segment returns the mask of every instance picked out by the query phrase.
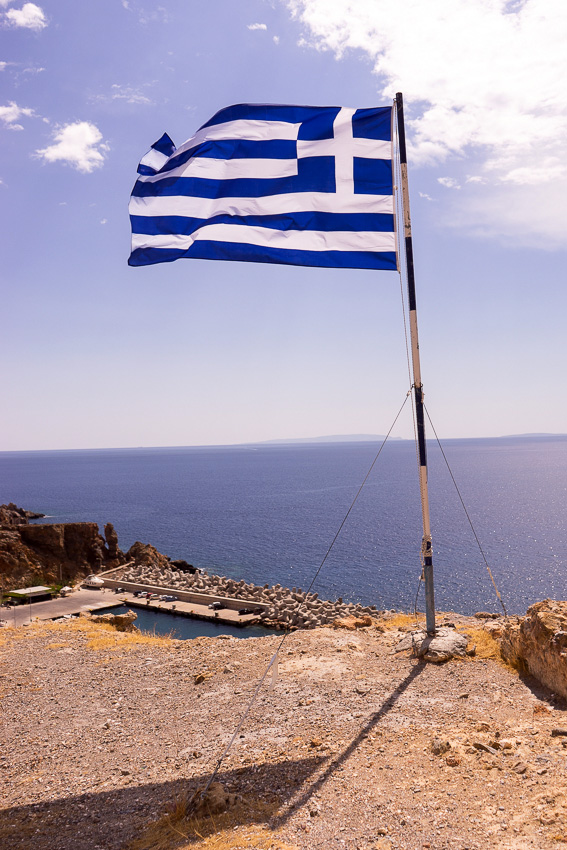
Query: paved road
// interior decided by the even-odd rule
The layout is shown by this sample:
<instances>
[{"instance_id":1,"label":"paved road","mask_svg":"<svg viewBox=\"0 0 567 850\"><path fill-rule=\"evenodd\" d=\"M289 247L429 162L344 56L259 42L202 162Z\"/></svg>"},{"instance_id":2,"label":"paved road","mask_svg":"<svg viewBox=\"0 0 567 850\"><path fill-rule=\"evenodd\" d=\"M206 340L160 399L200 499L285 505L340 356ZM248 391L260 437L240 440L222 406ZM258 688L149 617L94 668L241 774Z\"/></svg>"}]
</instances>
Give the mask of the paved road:
<instances>
[{"instance_id":1,"label":"paved road","mask_svg":"<svg viewBox=\"0 0 567 850\"><path fill-rule=\"evenodd\" d=\"M113 604L119 604L119 597L109 590L80 589L63 598L29 604L17 605L9 609L4 606L0 606L0 619L6 621L9 626L21 626L30 622L30 618L43 620L56 618L68 614L78 614L81 610L107 607Z\"/></svg>"},{"instance_id":2,"label":"paved road","mask_svg":"<svg viewBox=\"0 0 567 850\"><path fill-rule=\"evenodd\" d=\"M109 589L95 590L82 588L63 598L29 604L16 605L9 609L0 605L0 620L4 620L8 626L21 626L29 623L31 619L49 620L68 614L77 614L84 610L94 610L135 600L134 605L152 610L172 611L172 603L153 602L148 605L142 600L136 599L131 592L116 594ZM239 615L237 610L227 609L220 610L217 616L209 609L207 604L190 603L179 601L175 603L176 612L218 622L241 625L256 619L254 615Z\"/></svg>"}]
</instances>

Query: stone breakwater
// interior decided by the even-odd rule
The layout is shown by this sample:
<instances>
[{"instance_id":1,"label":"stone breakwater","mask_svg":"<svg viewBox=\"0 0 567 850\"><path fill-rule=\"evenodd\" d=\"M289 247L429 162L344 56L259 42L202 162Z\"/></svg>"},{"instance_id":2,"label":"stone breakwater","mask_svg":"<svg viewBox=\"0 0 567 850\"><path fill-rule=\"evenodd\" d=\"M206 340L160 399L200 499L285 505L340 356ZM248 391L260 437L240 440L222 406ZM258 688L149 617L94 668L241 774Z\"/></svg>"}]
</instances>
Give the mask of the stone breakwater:
<instances>
[{"instance_id":1,"label":"stone breakwater","mask_svg":"<svg viewBox=\"0 0 567 850\"><path fill-rule=\"evenodd\" d=\"M290 629L309 629L331 624L337 619L352 616L356 617L375 616L379 614L375 606L364 606L353 603L346 603L340 598L336 601L320 599L317 593L307 592L299 588L285 588L278 584L261 586L203 572L192 575L173 568L147 564L130 566L112 575L122 581L157 586L173 590L188 591L232 599L241 600L243 607L252 608L254 603L268 605L266 609L258 613L258 620L268 627Z\"/></svg>"}]
</instances>

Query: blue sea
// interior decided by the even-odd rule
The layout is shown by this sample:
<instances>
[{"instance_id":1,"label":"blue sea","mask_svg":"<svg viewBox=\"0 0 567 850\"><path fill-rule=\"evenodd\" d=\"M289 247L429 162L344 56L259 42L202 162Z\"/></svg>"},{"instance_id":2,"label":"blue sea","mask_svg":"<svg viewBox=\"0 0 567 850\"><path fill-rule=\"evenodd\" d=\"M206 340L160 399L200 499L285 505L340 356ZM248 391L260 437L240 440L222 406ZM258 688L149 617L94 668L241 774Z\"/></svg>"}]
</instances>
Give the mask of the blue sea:
<instances>
[{"instance_id":1,"label":"blue sea","mask_svg":"<svg viewBox=\"0 0 567 850\"><path fill-rule=\"evenodd\" d=\"M218 447L15 452L0 453L0 503L9 502L47 515L45 522L91 521L114 524L124 551L136 540L151 543L164 553L215 573L249 581L306 588L321 563L378 450L377 442L339 442ZM543 598L567 599L567 437L518 437L493 439L447 440L443 448L509 613L523 613L529 605ZM313 588L324 598L342 598L383 608L412 609L419 586L421 519L415 447L410 441L387 442ZM436 601L437 609L471 613L480 609L499 610L494 589L439 448L432 442L428 448Z\"/></svg>"}]
</instances>

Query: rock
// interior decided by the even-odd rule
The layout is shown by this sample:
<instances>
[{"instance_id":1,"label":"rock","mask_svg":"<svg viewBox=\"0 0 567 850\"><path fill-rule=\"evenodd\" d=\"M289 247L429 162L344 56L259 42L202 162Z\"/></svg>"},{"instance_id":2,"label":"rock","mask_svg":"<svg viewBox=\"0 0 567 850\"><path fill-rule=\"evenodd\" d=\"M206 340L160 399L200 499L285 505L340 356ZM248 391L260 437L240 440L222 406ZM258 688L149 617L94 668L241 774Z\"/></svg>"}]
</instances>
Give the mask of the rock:
<instances>
[{"instance_id":1,"label":"rock","mask_svg":"<svg viewBox=\"0 0 567 850\"><path fill-rule=\"evenodd\" d=\"M496 749L479 741L474 741L473 746L475 749L489 753L493 755L497 755L498 753Z\"/></svg>"},{"instance_id":2,"label":"rock","mask_svg":"<svg viewBox=\"0 0 567 850\"><path fill-rule=\"evenodd\" d=\"M14 526L15 525L28 525L30 519L34 519L43 518L45 515L41 513L37 513L20 508L13 503L9 503L0 506L0 525Z\"/></svg>"},{"instance_id":3,"label":"rock","mask_svg":"<svg viewBox=\"0 0 567 850\"><path fill-rule=\"evenodd\" d=\"M106 623L110 625L118 631L123 632L130 632L137 631L136 627L133 624L137 618L137 614L132 611L129 611L123 614L114 614L110 613L99 615L93 614L90 619L96 623Z\"/></svg>"},{"instance_id":4,"label":"rock","mask_svg":"<svg viewBox=\"0 0 567 850\"><path fill-rule=\"evenodd\" d=\"M202 817L216 815L226 811L240 799L237 795L226 792L220 783L213 782L204 794L202 788L196 792L189 805L188 809L194 817Z\"/></svg>"},{"instance_id":5,"label":"rock","mask_svg":"<svg viewBox=\"0 0 567 850\"><path fill-rule=\"evenodd\" d=\"M567 736L567 729L561 728L553 728L551 731L551 736L554 737Z\"/></svg>"},{"instance_id":6,"label":"rock","mask_svg":"<svg viewBox=\"0 0 567 850\"><path fill-rule=\"evenodd\" d=\"M543 684L557 694L567 699L567 602L561 601L545 600L529 607L526 616L506 623L498 639L503 657L511 664L530 673Z\"/></svg>"},{"instance_id":7,"label":"rock","mask_svg":"<svg viewBox=\"0 0 567 850\"><path fill-rule=\"evenodd\" d=\"M122 554L118 546L118 536L112 523L107 523L104 528L105 539L107 544L109 556L112 559L118 559Z\"/></svg>"},{"instance_id":8,"label":"rock","mask_svg":"<svg viewBox=\"0 0 567 850\"><path fill-rule=\"evenodd\" d=\"M451 745L449 741L441 739L436 737L431 741L430 748L434 755L443 755L451 749Z\"/></svg>"},{"instance_id":9,"label":"rock","mask_svg":"<svg viewBox=\"0 0 567 850\"><path fill-rule=\"evenodd\" d=\"M358 617L351 615L334 620L332 624L332 628L339 629L355 630L359 628L365 628L373 625L373 619L368 615Z\"/></svg>"},{"instance_id":10,"label":"rock","mask_svg":"<svg viewBox=\"0 0 567 850\"><path fill-rule=\"evenodd\" d=\"M200 684L213 676L213 673L207 671L203 671L198 673L194 675L194 684Z\"/></svg>"},{"instance_id":11,"label":"rock","mask_svg":"<svg viewBox=\"0 0 567 850\"><path fill-rule=\"evenodd\" d=\"M148 568L157 568L160 570L164 570L168 568L169 564L168 558L157 551L151 544L143 544L137 540L130 548L125 556L128 561L134 561L139 565Z\"/></svg>"},{"instance_id":12,"label":"rock","mask_svg":"<svg viewBox=\"0 0 567 850\"><path fill-rule=\"evenodd\" d=\"M197 572L197 568L190 564L186 560L178 559L171 562L176 568L182 572L186 572L191 574L195 574Z\"/></svg>"},{"instance_id":13,"label":"rock","mask_svg":"<svg viewBox=\"0 0 567 850\"><path fill-rule=\"evenodd\" d=\"M433 663L443 663L455 657L464 657L466 650L467 638L461 634L445 628L439 628L434 636L428 636L426 632L411 633L405 636L395 649L395 652L411 650L415 656Z\"/></svg>"},{"instance_id":14,"label":"rock","mask_svg":"<svg viewBox=\"0 0 567 850\"><path fill-rule=\"evenodd\" d=\"M54 584L58 582L68 583L84 577L98 568L117 565L107 548L96 523L39 524L35 525L22 524L0 525L0 572L10 585L23 585Z\"/></svg>"}]
</instances>

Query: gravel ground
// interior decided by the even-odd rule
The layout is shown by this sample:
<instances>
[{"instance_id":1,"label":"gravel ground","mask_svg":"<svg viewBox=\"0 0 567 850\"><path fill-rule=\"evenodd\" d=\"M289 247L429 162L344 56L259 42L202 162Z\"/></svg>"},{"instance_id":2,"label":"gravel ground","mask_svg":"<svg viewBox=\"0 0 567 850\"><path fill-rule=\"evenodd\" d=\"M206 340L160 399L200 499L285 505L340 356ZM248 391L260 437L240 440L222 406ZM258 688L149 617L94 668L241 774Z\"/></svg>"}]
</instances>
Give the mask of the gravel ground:
<instances>
[{"instance_id":1,"label":"gravel ground","mask_svg":"<svg viewBox=\"0 0 567 850\"><path fill-rule=\"evenodd\" d=\"M235 729L242 712L282 636L253 639L213 638L179 641L124 634L83 620L68 624L42 624L0 631L0 707L2 714L0 846L8 850L117 850L128 847L311 848L498 850L559 847L567 843L567 737L551 733L567 726L566 708L541 687L495 661L475 658L429 666L393 651L403 634L389 626L348 631L323 628L289 634L281 651L277 682L265 683L217 777L227 791L242 796L226 816L200 823L200 838L191 840L191 824L178 819L176 831L146 829L185 796L204 784Z\"/></svg>"}]
</instances>

